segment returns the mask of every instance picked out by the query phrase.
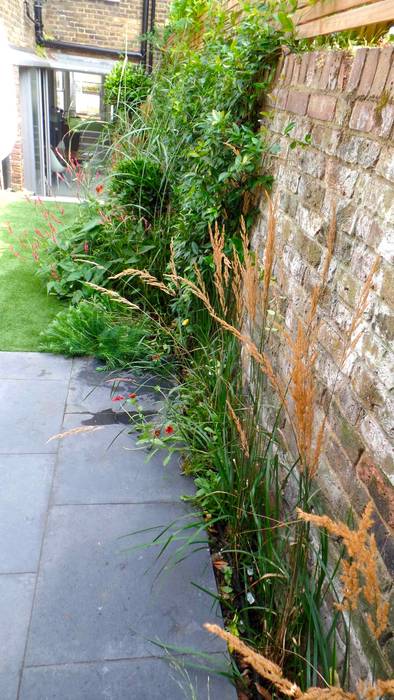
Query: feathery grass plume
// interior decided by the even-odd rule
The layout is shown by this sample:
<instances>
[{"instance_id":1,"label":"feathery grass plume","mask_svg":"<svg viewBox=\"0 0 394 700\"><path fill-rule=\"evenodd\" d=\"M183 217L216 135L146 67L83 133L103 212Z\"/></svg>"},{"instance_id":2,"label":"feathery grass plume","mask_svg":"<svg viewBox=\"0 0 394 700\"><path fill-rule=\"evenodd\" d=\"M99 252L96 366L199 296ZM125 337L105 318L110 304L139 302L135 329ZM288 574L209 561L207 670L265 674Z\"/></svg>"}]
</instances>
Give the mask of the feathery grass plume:
<instances>
[{"instance_id":1,"label":"feathery grass plume","mask_svg":"<svg viewBox=\"0 0 394 700\"><path fill-rule=\"evenodd\" d=\"M58 439L62 439L66 437L78 434L92 432L103 429L104 426L84 426L71 429L62 433L55 434L48 439L47 442L48 443L53 440Z\"/></svg>"},{"instance_id":2,"label":"feathery grass plume","mask_svg":"<svg viewBox=\"0 0 394 700\"><path fill-rule=\"evenodd\" d=\"M214 284L217 291L219 300L223 313L227 315L227 305L225 301L225 294L228 284L230 263L224 253L225 231L224 226L220 229L216 220L214 230L209 224L209 232L213 254L213 259L215 268L214 275Z\"/></svg>"},{"instance_id":3,"label":"feathery grass plume","mask_svg":"<svg viewBox=\"0 0 394 700\"><path fill-rule=\"evenodd\" d=\"M99 285L89 282L85 282L86 285L110 297L115 301L122 304L126 305L131 308L136 310L140 310L138 306L122 296L113 290L108 289Z\"/></svg>"},{"instance_id":4,"label":"feathery grass plume","mask_svg":"<svg viewBox=\"0 0 394 700\"><path fill-rule=\"evenodd\" d=\"M245 221L243 217L241 217L241 236L243 251L242 282L242 289L245 306L252 323L255 321L259 291L259 285L258 268L249 249L249 240L246 229Z\"/></svg>"},{"instance_id":5,"label":"feathery grass plume","mask_svg":"<svg viewBox=\"0 0 394 700\"><path fill-rule=\"evenodd\" d=\"M132 268L128 268L108 278L116 280L125 277L138 277L149 286L158 288L165 293L169 295L174 296L175 292L162 282L145 270L141 270Z\"/></svg>"},{"instance_id":6,"label":"feathery grass plume","mask_svg":"<svg viewBox=\"0 0 394 700\"><path fill-rule=\"evenodd\" d=\"M301 696L302 692L298 686L287 679L283 676L282 669L276 664L250 648L236 636L224 630L217 625L205 623L204 626L210 633L214 634L227 642L231 650L237 652L249 666L250 666L263 678L267 680L271 683L284 695L288 697L297 698Z\"/></svg>"},{"instance_id":7,"label":"feathery grass plume","mask_svg":"<svg viewBox=\"0 0 394 700\"><path fill-rule=\"evenodd\" d=\"M341 538L347 551L349 561L342 559L342 571L341 578L343 585L343 602L337 605L338 609L351 611L356 609L362 594L370 609L366 617L369 628L375 637L379 638L387 627L389 606L387 601L384 601L380 587L377 568L378 564L378 553L374 535L369 533L373 523L373 504L369 501L362 516L357 530L352 530L342 522L337 522L325 515L321 516L304 512L297 508L298 517L302 520L311 523L320 528L324 528L333 536Z\"/></svg>"},{"instance_id":8,"label":"feathery grass plume","mask_svg":"<svg viewBox=\"0 0 394 700\"><path fill-rule=\"evenodd\" d=\"M264 274L263 283L262 302L263 316L265 316L268 309L269 297L269 290L271 282L272 271L275 255L275 246L276 222L273 203L267 193L268 207L268 222L266 242L264 250L263 263Z\"/></svg>"},{"instance_id":9,"label":"feathery grass plume","mask_svg":"<svg viewBox=\"0 0 394 700\"><path fill-rule=\"evenodd\" d=\"M249 647L236 636L224 630L216 624L204 623L204 629L226 641L231 652L235 652L241 656L244 662L263 678L275 687L283 696L294 698L298 700L376 700L385 695L390 697L394 695L394 680L377 680L374 686L361 682L357 686L357 693L348 692L338 687L330 687L324 688L312 687L303 693L300 687L283 676L282 668ZM256 682L255 686L260 695L264 698L271 697L267 690Z\"/></svg>"},{"instance_id":10,"label":"feathery grass plume","mask_svg":"<svg viewBox=\"0 0 394 700\"><path fill-rule=\"evenodd\" d=\"M239 418L238 417L235 412L228 397L226 399L226 404L229 411L230 416L234 423L238 433L240 440L242 450L247 458L249 458L249 443L248 438Z\"/></svg>"},{"instance_id":11,"label":"feathery grass plume","mask_svg":"<svg viewBox=\"0 0 394 700\"><path fill-rule=\"evenodd\" d=\"M315 390L314 367L316 360L316 353L312 352L310 339L300 319L297 324L297 331L295 340L290 339L291 359L291 370L290 393L293 400L295 436L300 459L301 470L308 470L309 475L312 476L316 458L312 451L313 426L314 420Z\"/></svg>"},{"instance_id":12,"label":"feathery grass plume","mask_svg":"<svg viewBox=\"0 0 394 700\"><path fill-rule=\"evenodd\" d=\"M175 258L175 253L174 242L173 238L171 238L170 245L170 262L169 264L171 273L174 278L176 278L177 273L176 269ZM176 286L178 286L177 283Z\"/></svg>"}]
</instances>

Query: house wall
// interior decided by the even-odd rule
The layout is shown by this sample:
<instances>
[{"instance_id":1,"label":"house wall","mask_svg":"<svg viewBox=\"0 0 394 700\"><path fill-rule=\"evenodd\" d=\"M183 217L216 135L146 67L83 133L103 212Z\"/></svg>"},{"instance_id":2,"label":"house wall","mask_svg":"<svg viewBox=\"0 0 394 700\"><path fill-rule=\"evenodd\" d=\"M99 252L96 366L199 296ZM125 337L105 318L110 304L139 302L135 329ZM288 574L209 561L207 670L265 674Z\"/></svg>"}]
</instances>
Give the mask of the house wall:
<instances>
[{"instance_id":1,"label":"house wall","mask_svg":"<svg viewBox=\"0 0 394 700\"><path fill-rule=\"evenodd\" d=\"M140 47L140 40L142 21L142 0L135 2L128 0L85 0L81 3L74 0L48 0L44 7L43 16L45 33L51 38L68 42L86 44L123 50L138 51Z\"/></svg>"},{"instance_id":2,"label":"house wall","mask_svg":"<svg viewBox=\"0 0 394 700\"><path fill-rule=\"evenodd\" d=\"M29 20L24 9L24 4L23 0L3 0L0 3L0 21L2 21L5 28L9 44L18 48L34 48L35 44L34 25ZM31 10L33 15L32 2L31 4Z\"/></svg>"},{"instance_id":3,"label":"house wall","mask_svg":"<svg viewBox=\"0 0 394 700\"><path fill-rule=\"evenodd\" d=\"M394 354L393 350L394 320L394 48L360 48L354 55L341 51L324 51L288 56L282 59L267 107L273 113L264 123L269 141L280 148L278 155L271 157L268 167L275 178L273 196L276 203L278 264L275 271L277 296L283 324L294 334L298 319L306 319L313 286L317 284L327 250L326 235L335 209L336 213L336 243L329 271L329 287L318 308L320 323L316 377L317 381L316 412L319 419L327 412L327 422L317 481L325 511L346 521L351 510L359 516L369 500L375 505L375 535L381 557L382 577L387 595L391 597L391 631L394 625L394 598L391 578L394 572L394 394ZM346 335L364 283L377 255L379 263L363 318L360 338L343 366L342 358ZM379 668L389 662L394 666L394 639L391 632L374 647ZM282 377L289 376L288 354L278 339L272 349L272 362ZM253 235L253 245L258 252L263 247L267 220L267 205L262 201L260 218ZM287 420L280 427L288 445L295 443ZM371 642L360 628L356 637L371 654ZM304 139L306 134L311 134L311 144L300 147L293 142ZM292 121L295 126L286 137L283 131Z\"/></svg>"}]
</instances>

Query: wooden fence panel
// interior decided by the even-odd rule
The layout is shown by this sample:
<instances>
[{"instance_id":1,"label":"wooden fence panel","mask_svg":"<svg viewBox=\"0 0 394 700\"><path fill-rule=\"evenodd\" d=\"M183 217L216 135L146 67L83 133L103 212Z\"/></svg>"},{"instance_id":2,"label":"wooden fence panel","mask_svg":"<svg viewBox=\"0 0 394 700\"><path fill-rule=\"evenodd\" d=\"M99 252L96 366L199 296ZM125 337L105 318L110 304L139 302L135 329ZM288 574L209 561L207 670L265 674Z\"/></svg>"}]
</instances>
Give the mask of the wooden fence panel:
<instances>
[{"instance_id":1,"label":"wooden fence panel","mask_svg":"<svg viewBox=\"0 0 394 700\"><path fill-rule=\"evenodd\" d=\"M335 32L363 27L380 23L386 23L394 20L394 0L319 0L314 4L307 5L301 0L303 5L295 14L295 22L297 26L297 35L301 38L311 38Z\"/></svg>"}]
</instances>

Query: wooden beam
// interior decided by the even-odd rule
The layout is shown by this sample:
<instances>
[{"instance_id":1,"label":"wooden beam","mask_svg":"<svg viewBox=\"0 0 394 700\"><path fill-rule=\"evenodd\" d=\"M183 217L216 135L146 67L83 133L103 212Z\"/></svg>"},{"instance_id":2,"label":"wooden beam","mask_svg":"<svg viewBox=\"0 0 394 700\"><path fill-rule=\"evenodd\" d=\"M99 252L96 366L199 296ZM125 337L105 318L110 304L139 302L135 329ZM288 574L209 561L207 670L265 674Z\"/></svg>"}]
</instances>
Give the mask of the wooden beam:
<instances>
[{"instance_id":1,"label":"wooden beam","mask_svg":"<svg viewBox=\"0 0 394 700\"><path fill-rule=\"evenodd\" d=\"M383 22L388 22L394 20L394 0L378 0L377 2L341 12L300 25L297 29L297 35L301 38L310 38L331 33L350 29L354 29L368 25Z\"/></svg>"},{"instance_id":2,"label":"wooden beam","mask_svg":"<svg viewBox=\"0 0 394 700\"><path fill-rule=\"evenodd\" d=\"M376 2L376 0L317 0L319 1L312 5L309 3L301 9L297 10L294 16L294 22L297 24L301 24L333 14L342 12L351 8Z\"/></svg>"}]
</instances>

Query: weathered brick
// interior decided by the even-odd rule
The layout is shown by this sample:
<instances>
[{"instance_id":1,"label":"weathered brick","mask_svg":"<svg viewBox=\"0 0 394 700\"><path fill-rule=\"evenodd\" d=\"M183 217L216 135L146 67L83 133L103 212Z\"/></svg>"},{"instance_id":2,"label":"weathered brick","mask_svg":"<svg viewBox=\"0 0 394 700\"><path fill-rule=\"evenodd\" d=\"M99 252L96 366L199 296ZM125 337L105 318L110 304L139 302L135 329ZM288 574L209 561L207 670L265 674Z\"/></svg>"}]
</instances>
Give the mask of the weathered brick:
<instances>
[{"instance_id":1,"label":"weathered brick","mask_svg":"<svg viewBox=\"0 0 394 700\"><path fill-rule=\"evenodd\" d=\"M309 60L311 54L307 52L302 55L300 69L298 77L298 83L301 85L305 83L305 80L307 72Z\"/></svg>"},{"instance_id":2,"label":"weathered brick","mask_svg":"<svg viewBox=\"0 0 394 700\"><path fill-rule=\"evenodd\" d=\"M312 141L313 145L329 155L335 154L341 137L341 131L338 129L333 129L325 125L315 124L312 131Z\"/></svg>"},{"instance_id":3,"label":"weathered brick","mask_svg":"<svg viewBox=\"0 0 394 700\"><path fill-rule=\"evenodd\" d=\"M394 121L394 105L388 104L382 107L378 104L375 109L374 114L375 125L374 129L374 133L375 133L382 138L389 138Z\"/></svg>"},{"instance_id":4,"label":"weathered brick","mask_svg":"<svg viewBox=\"0 0 394 700\"><path fill-rule=\"evenodd\" d=\"M305 115L307 111L308 104L309 98L309 93L301 92L294 90L290 90L288 94L286 105L286 109L291 112L296 114Z\"/></svg>"},{"instance_id":5,"label":"weathered brick","mask_svg":"<svg viewBox=\"0 0 394 700\"><path fill-rule=\"evenodd\" d=\"M320 210L323 204L325 193L324 188L320 181L308 175L302 175L299 182L298 191L301 202L306 205L314 209Z\"/></svg>"},{"instance_id":6,"label":"weathered brick","mask_svg":"<svg viewBox=\"0 0 394 700\"><path fill-rule=\"evenodd\" d=\"M357 50L352 66L348 82L346 88L347 92L352 92L356 90L359 84L362 73L368 50L366 48L362 48Z\"/></svg>"},{"instance_id":7,"label":"weathered brick","mask_svg":"<svg viewBox=\"0 0 394 700\"><path fill-rule=\"evenodd\" d=\"M295 86L296 85L298 84L298 80L300 72L302 59L301 60L301 56L296 56L295 58L292 77L291 80L291 85Z\"/></svg>"},{"instance_id":8,"label":"weathered brick","mask_svg":"<svg viewBox=\"0 0 394 700\"><path fill-rule=\"evenodd\" d=\"M393 47L384 47L380 52L378 63L375 75L369 94L372 97L380 97L384 91L393 57Z\"/></svg>"},{"instance_id":9,"label":"weathered brick","mask_svg":"<svg viewBox=\"0 0 394 700\"><path fill-rule=\"evenodd\" d=\"M377 48L369 48L364 65L361 78L359 84L357 91L357 97L363 97L367 96L373 83L377 68L379 57L380 50Z\"/></svg>"},{"instance_id":10,"label":"weathered brick","mask_svg":"<svg viewBox=\"0 0 394 700\"><path fill-rule=\"evenodd\" d=\"M394 340L394 313L386 305L382 303L376 311L374 318L373 326L373 330L378 333L383 340L390 343Z\"/></svg>"},{"instance_id":11,"label":"weathered brick","mask_svg":"<svg viewBox=\"0 0 394 700\"><path fill-rule=\"evenodd\" d=\"M310 148L306 148L300 152L299 157L298 156L302 171L317 178L322 178L325 172L326 168L326 158L322 153Z\"/></svg>"},{"instance_id":12,"label":"weathered brick","mask_svg":"<svg viewBox=\"0 0 394 700\"><path fill-rule=\"evenodd\" d=\"M389 147L383 151L376 168L377 172L381 175L386 179L394 183L394 147Z\"/></svg>"},{"instance_id":13,"label":"weathered brick","mask_svg":"<svg viewBox=\"0 0 394 700\"><path fill-rule=\"evenodd\" d=\"M352 308L355 308L361 291L361 283L351 272L340 267L337 272L336 277L336 288L338 295L346 304Z\"/></svg>"},{"instance_id":14,"label":"weathered brick","mask_svg":"<svg viewBox=\"0 0 394 700\"><path fill-rule=\"evenodd\" d=\"M312 238L316 237L321 230L323 226L323 220L321 216L315 212L311 210L300 204L299 203L296 216L296 220L302 230L308 237Z\"/></svg>"},{"instance_id":15,"label":"weathered brick","mask_svg":"<svg viewBox=\"0 0 394 700\"><path fill-rule=\"evenodd\" d=\"M375 282L378 293L382 300L392 308L394 308L394 266L389 264L385 261L382 261L375 277L376 282Z\"/></svg>"},{"instance_id":16,"label":"weathered brick","mask_svg":"<svg viewBox=\"0 0 394 700\"><path fill-rule=\"evenodd\" d=\"M377 248L377 252L386 260L391 264L394 264L394 227L385 226L385 233L384 237L382 236L381 240Z\"/></svg>"},{"instance_id":17,"label":"weathered brick","mask_svg":"<svg viewBox=\"0 0 394 700\"><path fill-rule=\"evenodd\" d=\"M390 70L388 74L386 83L384 89L384 90L387 94L388 97L393 98L394 96L394 64L392 61Z\"/></svg>"},{"instance_id":18,"label":"weathered brick","mask_svg":"<svg viewBox=\"0 0 394 700\"><path fill-rule=\"evenodd\" d=\"M360 423L360 431L367 447L374 455L376 462L393 485L394 483L394 448L375 420L371 416L367 415Z\"/></svg>"},{"instance_id":19,"label":"weathered brick","mask_svg":"<svg viewBox=\"0 0 394 700\"><path fill-rule=\"evenodd\" d=\"M372 456L366 451L362 456L357 466L357 473L360 479L366 486L383 519L390 527L394 529L394 493L390 483L377 466Z\"/></svg>"},{"instance_id":20,"label":"weathered brick","mask_svg":"<svg viewBox=\"0 0 394 700\"><path fill-rule=\"evenodd\" d=\"M310 117L326 121L332 120L335 113L336 103L337 101L335 97L328 95L322 95L316 94L311 96L308 107L308 114Z\"/></svg>"},{"instance_id":21,"label":"weathered brick","mask_svg":"<svg viewBox=\"0 0 394 700\"><path fill-rule=\"evenodd\" d=\"M333 188L339 192L344 197L351 197L353 193L359 174L356 169L351 169L345 166L337 159L332 158L328 160L326 170L325 179L328 186Z\"/></svg>"},{"instance_id":22,"label":"weathered brick","mask_svg":"<svg viewBox=\"0 0 394 700\"><path fill-rule=\"evenodd\" d=\"M343 451L345 452L353 464L355 465L358 461L365 448L364 443L357 428L352 425L341 413L339 406L334 399L331 403L329 413L329 422L332 430Z\"/></svg>"},{"instance_id":23,"label":"weathered brick","mask_svg":"<svg viewBox=\"0 0 394 700\"><path fill-rule=\"evenodd\" d=\"M377 161L381 148L380 144L370 140L355 136L349 136L345 134L342 142L338 149L337 153L338 157L350 163L359 163L365 167L370 167Z\"/></svg>"},{"instance_id":24,"label":"weathered brick","mask_svg":"<svg viewBox=\"0 0 394 700\"><path fill-rule=\"evenodd\" d=\"M350 128L353 129L370 133L376 124L375 113L376 107L376 103L369 101L364 101L358 100L355 104L352 111L349 124Z\"/></svg>"},{"instance_id":25,"label":"weathered brick","mask_svg":"<svg viewBox=\"0 0 394 700\"><path fill-rule=\"evenodd\" d=\"M284 77L283 82L284 86L289 86L291 82L293 71L294 64L295 60L295 55L293 54L289 54L291 55L286 56L284 66Z\"/></svg>"}]
</instances>

